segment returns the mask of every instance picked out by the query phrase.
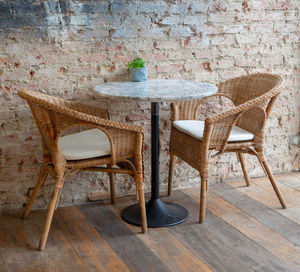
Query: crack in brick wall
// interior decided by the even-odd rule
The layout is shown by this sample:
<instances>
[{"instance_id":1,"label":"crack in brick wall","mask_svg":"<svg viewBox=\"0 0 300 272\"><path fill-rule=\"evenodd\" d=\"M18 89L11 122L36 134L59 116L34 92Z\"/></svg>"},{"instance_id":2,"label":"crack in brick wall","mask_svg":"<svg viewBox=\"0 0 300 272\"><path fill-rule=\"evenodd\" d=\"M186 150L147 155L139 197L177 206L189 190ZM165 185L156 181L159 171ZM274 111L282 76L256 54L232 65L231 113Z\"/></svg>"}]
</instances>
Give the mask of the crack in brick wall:
<instances>
[{"instance_id":1,"label":"crack in brick wall","mask_svg":"<svg viewBox=\"0 0 300 272\"><path fill-rule=\"evenodd\" d=\"M39 135L27 105L17 95L18 88L24 87L77 101L84 101L109 110L111 119L143 125L146 133L145 142L146 188L150 190L150 103L126 102L119 104L110 100L95 98L93 87L104 82L129 80L127 62L140 55L146 60L150 78L167 78L200 80L215 83L240 75L256 72L278 73L285 79L282 93L267 124L266 155L273 172L283 172L299 170L299 114L300 106L299 10L300 4L299 0L247 1L180 0L152 1L139 0L133 1L36 0L16 1L0 1L0 189L0 212L11 212L20 210L36 181L41 166L41 148ZM77 173L68 178L63 190L60 206L83 202L99 197L106 198L109 191L107 174ZM166 189L168 162L168 144L170 125L169 103L162 103L161 118L161 152L160 173L162 190ZM224 155L217 165L211 167L211 182L216 182L243 175L235 156ZM199 185L199 174L179 160L175 168L175 188ZM132 180L126 176L118 175L117 191L120 195L133 194L134 188ZM52 180L48 178L39 195L35 208L45 208L51 193ZM263 173L255 159L246 156L250 176L259 176Z\"/></svg>"}]
</instances>

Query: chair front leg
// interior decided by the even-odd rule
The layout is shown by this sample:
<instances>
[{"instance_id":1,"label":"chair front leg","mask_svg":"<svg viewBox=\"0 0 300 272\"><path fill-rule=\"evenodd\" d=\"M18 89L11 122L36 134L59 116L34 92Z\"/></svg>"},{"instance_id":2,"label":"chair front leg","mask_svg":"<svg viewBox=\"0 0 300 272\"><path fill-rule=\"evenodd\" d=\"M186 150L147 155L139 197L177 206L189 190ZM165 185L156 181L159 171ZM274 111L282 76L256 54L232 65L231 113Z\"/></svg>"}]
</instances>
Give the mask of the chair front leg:
<instances>
[{"instance_id":1,"label":"chair front leg","mask_svg":"<svg viewBox=\"0 0 300 272\"><path fill-rule=\"evenodd\" d=\"M170 154L169 170L168 185L168 196L171 196L173 188L173 176L174 168L176 161L176 156L171 153Z\"/></svg>"},{"instance_id":2,"label":"chair front leg","mask_svg":"<svg viewBox=\"0 0 300 272\"><path fill-rule=\"evenodd\" d=\"M61 189L63 185L64 180L63 175L57 175L55 184L53 190L46 217L45 223L41 237L39 245L39 250L44 250L47 240L49 232L53 217L54 212L57 204Z\"/></svg>"},{"instance_id":3,"label":"chair front leg","mask_svg":"<svg viewBox=\"0 0 300 272\"><path fill-rule=\"evenodd\" d=\"M143 182L136 182L136 188L138 196L140 208L140 215L141 221L142 233L148 232L147 231L147 223L146 212L145 203L144 190L144 186Z\"/></svg>"},{"instance_id":4,"label":"chair front leg","mask_svg":"<svg viewBox=\"0 0 300 272\"><path fill-rule=\"evenodd\" d=\"M62 190L60 189L56 202L55 207L55 211L58 207L58 206L61 194Z\"/></svg>"},{"instance_id":5,"label":"chair front leg","mask_svg":"<svg viewBox=\"0 0 300 272\"><path fill-rule=\"evenodd\" d=\"M238 153L238 151L236 154L239 162L240 162L242 169L245 180L247 186L250 186L250 178L249 178L247 170L245 164L244 155L242 153Z\"/></svg>"},{"instance_id":6,"label":"chair front leg","mask_svg":"<svg viewBox=\"0 0 300 272\"><path fill-rule=\"evenodd\" d=\"M46 164L44 164L37 182L31 195L27 203L24 211L22 217L23 219L27 218L30 212L32 206L38 194L40 188L44 183L49 173L48 170L48 165Z\"/></svg>"},{"instance_id":7,"label":"chair front leg","mask_svg":"<svg viewBox=\"0 0 300 272\"><path fill-rule=\"evenodd\" d=\"M200 206L199 223L200 223L204 222L205 218L206 204L206 197L208 185L208 179L209 177L208 172L204 171L205 172L200 171L201 183L200 200Z\"/></svg>"},{"instance_id":8,"label":"chair front leg","mask_svg":"<svg viewBox=\"0 0 300 272\"><path fill-rule=\"evenodd\" d=\"M257 154L257 157L259 161L260 162L263 169L267 175L277 196L281 204L282 208L286 209L286 205L279 189L272 173L263 155Z\"/></svg>"},{"instance_id":9,"label":"chair front leg","mask_svg":"<svg viewBox=\"0 0 300 272\"><path fill-rule=\"evenodd\" d=\"M114 204L116 200L115 191L115 175L117 174L113 173L110 172L109 174L110 182L110 190L111 200L111 204Z\"/></svg>"},{"instance_id":10,"label":"chair front leg","mask_svg":"<svg viewBox=\"0 0 300 272\"><path fill-rule=\"evenodd\" d=\"M111 205L112 204L114 204L116 200L115 191L115 176L116 174L112 172L107 173L109 174L110 190ZM108 164L107 167L110 168L113 166L110 164Z\"/></svg>"}]
</instances>

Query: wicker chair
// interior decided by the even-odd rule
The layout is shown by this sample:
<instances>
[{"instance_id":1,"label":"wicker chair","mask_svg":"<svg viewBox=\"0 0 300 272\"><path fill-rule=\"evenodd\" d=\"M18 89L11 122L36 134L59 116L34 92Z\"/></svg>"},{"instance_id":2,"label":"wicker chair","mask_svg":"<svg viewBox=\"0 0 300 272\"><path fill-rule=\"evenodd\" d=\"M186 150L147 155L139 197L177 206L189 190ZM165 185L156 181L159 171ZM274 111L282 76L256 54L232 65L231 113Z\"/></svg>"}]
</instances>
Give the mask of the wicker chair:
<instances>
[{"instance_id":1,"label":"wicker chair","mask_svg":"<svg viewBox=\"0 0 300 272\"><path fill-rule=\"evenodd\" d=\"M180 158L199 171L201 179L200 212L199 221L203 222L205 218L206 197L206 193L208 186L209 170L210 164L225 152L235 152L241 165L246 183L249 187L250 182L245 165L243 153L246 153L257 157L264 171L268 177L283 208L287 208L264 156L264 132L266 120L269 116L275 101L281 90L282 80L280 76L268 74L253 74L232 79L219 84L217 94L197 100L172 103L172 123L170 143L170 156L168 192L171 196L172 188L173 172L176 156ZM229 109L218 113L206 118L205 121L197 120L201 107L210 103L215 103L221 99L227 99L233 106Z\"/></svg>"},{"instance_id":2,"label":"wicker chair","mask_svg":"<svg viewBox=\"0 0 300 272\"><path fill-rule=\"evenodd\" d=\"M40 250L44 250L48 235L54 212L57 206L61 190L67 175L76 170L84 170L105 172L109 173L110 180L111 202L115 202L114 179L114 174L119 173L133 175L135 182L139 201L143 234L147 229L144 193L144 178L143 145L144 137L143 128L139 126L108 120L108 116L106 111L81 104L72 102L37 92L23 89L19 91L19 96L27 100L41 135L43 155L43 167L37 182L23 213L23 219L28 216L32 205L49 172L55 179L55 183L44 226L39 246ZM63 136L67 130L75 128L85 129L83 131Z\"/></svg>"}]
</instances>

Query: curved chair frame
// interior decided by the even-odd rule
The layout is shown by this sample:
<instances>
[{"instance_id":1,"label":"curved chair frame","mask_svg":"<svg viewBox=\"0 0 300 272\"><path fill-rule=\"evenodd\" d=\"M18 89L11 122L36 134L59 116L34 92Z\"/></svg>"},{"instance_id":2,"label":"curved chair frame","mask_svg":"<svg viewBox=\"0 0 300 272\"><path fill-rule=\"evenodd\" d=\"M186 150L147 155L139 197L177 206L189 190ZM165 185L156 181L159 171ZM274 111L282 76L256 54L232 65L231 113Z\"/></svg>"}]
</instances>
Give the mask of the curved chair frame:
<instances>
[{"instance_id":1,"label":"curved chair frame","mask_svg":"<svg viewBox=\"0 0 300 272\"><path fill-rule=\"evenodd\" d=\"M238 77L218 84L218 93L214 95L197 100L176 102L171 104L172 114L172 122L170 142L170 158L168 188L168 195L171 195L173 180L173 172L176 156L180 158L199 171L201 179L200 212L199 221L203 222L205 218L206 196L206 192L208 187L209 169L211 163L221 155L226 152L235 152L241 165L247 186L251 183L246 168L243 154L246 153L257 157L264 171L268 177L283 208L287 208L275 180L264 156L264 151L265 125L275 101L280 93L282 85L282 80L280 76L262 73ZM235 105L228 110L216 114L205 119L204 131L202 140L199 140L179 130L173 126L173 121L180 120L196 120L199 109L203 103L214 97L225 97L230 100ZM227 142L233 126L237 126L254 134L253 140L247 141Z\"/></svg>"},{"instance_id":2,"label":"curved chair frame","mask_svg":"<svg viewBox=\"0 0 300 272\"><path fill-rule=\"evenodd\" d=\"M40 251L45 248L46 243L54 212L58 204L60 193L64 183L65 178L72 172L78 170L83 170L105 172L109 173L110 181L111 203L115 202L114 173L128 174L134 177L139 202L142 225L142 232L145 233L147 228L144 193L144 172L143 149L144 133L142 127L130 124L126 124L114 121L108 120L108 116L107 111L82 104L68 101L41 93L29 90L21 89L18 95L28 102L41 136L43 155L43 166L40 175L33 191L27 203L23 214L23 218L28 217L32 205L38 194L39 190L45 181L49 173L53 176L55 182L39 246ZM107 134L110 144L111 154L107 156L78 160L66 160L58 143L58 139L69 129L75 127L86 129L96 128Z\"/></svg>"}]
</instances>

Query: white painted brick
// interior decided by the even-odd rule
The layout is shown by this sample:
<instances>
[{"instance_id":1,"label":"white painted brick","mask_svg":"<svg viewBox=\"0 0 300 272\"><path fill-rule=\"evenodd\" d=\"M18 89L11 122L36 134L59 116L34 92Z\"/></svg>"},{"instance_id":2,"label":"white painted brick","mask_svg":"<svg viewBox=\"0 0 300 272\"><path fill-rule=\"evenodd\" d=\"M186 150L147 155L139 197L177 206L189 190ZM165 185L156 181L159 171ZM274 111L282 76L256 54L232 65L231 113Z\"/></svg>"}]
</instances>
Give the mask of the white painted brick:
<instances>
[{"instance_id":1,"label":"white painted brick","mask_svg":"<svg viewBox=\"0 0 300 272\"><path fill-rule=\"evenodd\" d=\"M210 43L210 45L234 45L235 43L235 37L232 35L223 35L217 36L217 35L215 36L209 36L207 37Z\"/></svg>"},{"instance_id":2,"label":"white painted brick","mask_svg":"<svg viewBox=\"0 0 300 272\"><path fill-rule=\"evenodd\" d=\"M186 25L197 25L202 24L206 22L207 22L207 16L205 15L194 15L192 16L185 16L184 19L183 23Z\"/></svg>"},{"instance_id":3,"label":"white painted brick","mask_svg":"<svg viewBox=\"0 0 300 272\"><path fill-rule=\"evenodd\" d=\"M221 58L217 60L215 59L212 63L212 70L217 69L224 69L231 68L233 67L235 62L234 62L233 58Z\"/></svg>"},{"instance_id":4,"label":"white painted brick","mask_svg":"<svg viewBox=\"0 0 300 272\"><path fill-rule=\"evenodd\" d=\"M194 34L193 33L189 27L175 27L177 28L172 28L169 34L171 39L176 38L183 38L190 37Z\"/></svg>"},{"instance_id":5,"label":"white painted brick","mask_svg":"<svg viewBox=\"0 0 300 272\"><path fill-rule=\"evenodd\" d=\"M166 25L176 25L180 23L181 19L179 16L172 16L168 17L165 17L165 18L161 20L161 24Z\"/></svg>"},{"instance_id":6,"label":"white painted brick","mask_svg":"<svg viewBox=\"0 0 300 272\"><path fill-rule=\"evenodd\" d=\"M258 44L261 38L262 37L254 33L249 33L247 34L236 34L235 37L236 40L239 45L248 44Z\"/></svg>"},{"instance_id":7,"label":"white painted brick","mask_svg":"<svg viewBox=\"0 0 300 272\"><path fill-rule=\"evenodd\" d=\"M234 14L226 13L210 13L209 16L209 21L213 23L233 23L235 21L234 16Z\"/></svg>"}]
</instances>

